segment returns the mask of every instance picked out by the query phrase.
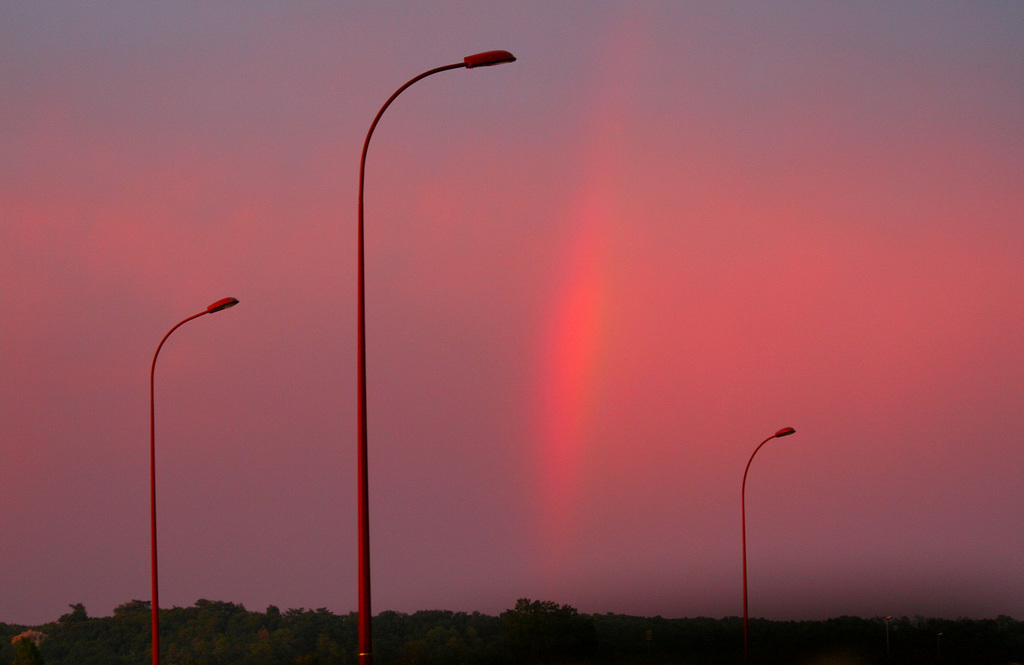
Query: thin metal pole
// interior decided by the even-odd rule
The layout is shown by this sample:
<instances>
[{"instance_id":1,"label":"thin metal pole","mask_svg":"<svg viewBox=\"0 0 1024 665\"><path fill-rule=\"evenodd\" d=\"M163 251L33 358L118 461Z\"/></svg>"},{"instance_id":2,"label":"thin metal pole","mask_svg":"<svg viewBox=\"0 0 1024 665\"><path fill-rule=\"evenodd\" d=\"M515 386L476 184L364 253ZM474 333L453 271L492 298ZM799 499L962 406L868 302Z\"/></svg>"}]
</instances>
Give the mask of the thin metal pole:
<instances>
[{"instance_id":1,"label":"thin metal pole","mask_svg":"<svg viewBox=\"0 0 1024 665\"><path fill-rule=\"evenodd\" d=\"M384 112L401 93L416 82L431 75L453 69L495 65L515 61L513 54L504 51L490 51L465 57L463 62L455 63L428 70L411 79L395 91L381 107L370 126L365 139L360 159L358 191L357 255L357 303L358 407L358 588L359 599L358 604L359 665L372 665L371 606L368 487L366 342L365 325L364 214L364 187L365 165L368 148L373 133Z\"/></svg>"},{"instance_id":2,"label":"thin metal pole","mask_svg":"<svg viewBox=\"0 0 1024 665\"><path fill-rule=\"evenodd\" d=\"M360 161L358 192L357 306L358 402L358 568L359 601L358 606L359 665L372 665L371 608L368 487L366 343L365 323L364 216L364 181L366 157L371 137L383 113L399 94L419 80L436 73L466 66L465 61L433 69L416 76L393 93L379 110L372 123L365 138Z\"/></svg>"},{"instance_id":3,"label":"thin metal pole","mask_svg":"<svg viewBox=\"0 0 1024 665\"><path fill-rule=\"evenodd\" d=\"M172 333L187 322L204 315L220 311L236 305L239 301L234 298L224 298L208 306L206 310L185 318L170 329L161 340L157 347L152 360L150 380L150 516L151 526L150 533L151 555L151 605L152 661L153 665L159 665L159 623L158 612L159 608L158 587L157 542L156 481L155 444L155 367L161 348Z\"/></svg>"},{"instance_id":4,"label":"thin metal pole","mask_svg":"<svg viewBox=\"0 0 1024 665\"><path fill-rule=\"evenodd\" d=\"M170 329L161 340L154 354L151 367L150 386L150 493L151 525L151 619L152 643L152 665L159 665L160 661L159 650L159 624L158 611L159 607L158 590L156 489L155 438L155 370L157 358L164 343L175 330L187 322L198 317L210 313L204 310L183 320Z\"/></svg>"},{"instance_id":5,"label":"thin metal pole","mask_svg":"<svg viewBox=\"0 0 1024 665\"><path fill-rule=\"evenodd\" d=\"M792 434L796 431L790 427L786 427L768 437L756 447L749 459L744 472L741 490L741 512L742 546L743 588L743 620L744 642L744 661L748 656L748 607L747 584L747 567L745 525L745 485L750 466L755 456L762 446L772 439Z\"/></svg>"}]
</instances>

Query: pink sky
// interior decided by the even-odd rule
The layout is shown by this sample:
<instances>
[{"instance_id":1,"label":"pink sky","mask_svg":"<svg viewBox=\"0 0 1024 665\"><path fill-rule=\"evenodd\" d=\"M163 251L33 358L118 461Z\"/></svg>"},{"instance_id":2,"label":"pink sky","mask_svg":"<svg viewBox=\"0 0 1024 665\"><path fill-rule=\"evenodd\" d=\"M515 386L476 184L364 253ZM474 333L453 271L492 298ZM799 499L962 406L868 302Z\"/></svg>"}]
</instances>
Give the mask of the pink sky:
<instances>
[{"instance_id":1,"label":"pink sky","mask_svg":"<svg viewBox=\"0 0 1024 665\"><path fill-rule=\"evenodd\" d=\"M762 448L746 482L750 615L781 619L851 615L1023 616L1024 304L1024 57L1024 9L1018 3L861 5L642 2L636 3L221 3L215 8L89 2L71 6L16 2L0 5L0 503L0 622L52 621L79 601L96 617L131 599L149 599L148 380L153 351L169 327L224 296L238 297L240 306L184 325L164 345L156 372L161 605L192 605L198 598L348 612L356 609L355 224L359 149L374 114L395 88L422 71L489 49L508 49L519 58L510 66L441 73L407 90L384 116L369 152L366 195L373 612L440 608L497 614L524 597L568 603L583 611L684 617L741 615L740 485L747 458L764 437L787 425L798 433Z\"/></svg>"}]
</instances>

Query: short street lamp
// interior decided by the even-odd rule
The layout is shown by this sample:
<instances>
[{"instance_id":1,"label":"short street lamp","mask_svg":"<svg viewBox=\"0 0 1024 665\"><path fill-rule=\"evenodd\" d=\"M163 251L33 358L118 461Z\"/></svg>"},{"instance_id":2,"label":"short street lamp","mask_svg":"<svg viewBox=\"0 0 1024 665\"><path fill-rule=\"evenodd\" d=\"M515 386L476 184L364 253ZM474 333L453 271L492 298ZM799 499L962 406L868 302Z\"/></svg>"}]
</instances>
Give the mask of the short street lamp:
<instances>
[{"instance_id":1,"label":"short street lamp","mask_svg":"<svg viewBox=\"0 0 1024 665\"><path fill-rule=\"evenodd\" d=\"M746 660L748 653L748 609L747 586L746 544L745 527L745 484L750 465L759 449L770 440L790 435L795 433L795 428L787 427L778 431L761 442L754 451L748 461L744 472L741 493L742 550L743 574L743 617L744 639L744 657Z\"/></svg>"},{"instance_id":2,"label":"short street lamp","mask_svg":"<svg viewBox=\"0 0 1024 665\"><path fill-rule=\"evenodd\" d=\"M155 432L155 370L157 358L164 343L173 332L187 322L204 315L214 313L237 305L239 300L229 297L217 301L208 306L205 310L184 319L169 330L157 346L151 366L150 389L151 402L150 415L151 434L150 449L150 490L151 518L151 581L152 597L151 601L152 659L153 665L159 665L159 641L157 551L156 500Z\"/></svg>"}]
</instances>

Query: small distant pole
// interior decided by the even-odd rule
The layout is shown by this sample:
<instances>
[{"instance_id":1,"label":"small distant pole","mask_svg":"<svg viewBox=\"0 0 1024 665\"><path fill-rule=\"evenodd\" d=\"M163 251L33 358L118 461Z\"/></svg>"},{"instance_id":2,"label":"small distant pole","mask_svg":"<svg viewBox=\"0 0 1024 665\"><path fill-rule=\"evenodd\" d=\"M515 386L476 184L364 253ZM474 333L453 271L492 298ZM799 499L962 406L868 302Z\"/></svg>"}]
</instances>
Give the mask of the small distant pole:
<instances>
[{"instance_id":1,"label":"small distant pole","mask_svg":"<svg viewBox=\"0 0 1024 665\"><path fill-rule=\"evenodd\" d=\"M744 472L741 488L741 518L742 540L743 586L743 627L744 649L744 662L748 661L748 605L747 582L746 542L745 515L745 485L750 466L759 449L773 439L788 436L795 433L795 429L791 427L785 427L768 437L755 448L749 459Z\"/></svg>"}]
</instances>

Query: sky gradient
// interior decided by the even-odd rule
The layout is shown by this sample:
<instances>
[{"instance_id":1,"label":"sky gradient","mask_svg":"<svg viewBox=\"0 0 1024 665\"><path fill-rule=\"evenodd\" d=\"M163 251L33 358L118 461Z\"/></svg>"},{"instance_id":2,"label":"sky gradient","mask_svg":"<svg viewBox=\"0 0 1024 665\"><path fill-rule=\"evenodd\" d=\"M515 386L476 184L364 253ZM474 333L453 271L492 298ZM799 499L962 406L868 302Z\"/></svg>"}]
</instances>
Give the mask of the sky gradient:
<instances>
[{"instance_id":1,"label":"sky gradient","mask_svg":"<svg viewBox=\"0 0 1024 665\"><path fill-rule=\"evenodd\" d=\"M742 615L740 493L743 469L758 442L786 425L798 431L761 449L746 481L750 615L778 619L892 615L1024 618L1024 408L1024 159L1024 6L1017 2L947 3L408 2L42 3L15 1L0 3L0 621L31 624L54 620L76 602L98 617L130 599L149 600L148 378L155 346L175 323L228 295L241 305L184 325L163 346L156 372L156 403L161 605L189 605L202 598L285 608L356 609L356 202L359 153L369 124L388 96L411 76L480 51L506 48L519 58L513 65L440 73L408 89L387 111L375 133L366 168L367 317L373 611L436 609L500 613L522 597L572 604L581 611L681 617Z\"/></svg>"}]
</instances>

